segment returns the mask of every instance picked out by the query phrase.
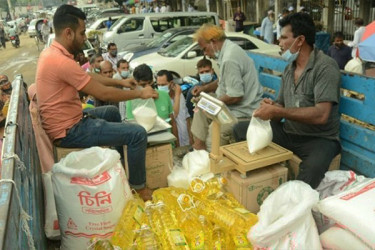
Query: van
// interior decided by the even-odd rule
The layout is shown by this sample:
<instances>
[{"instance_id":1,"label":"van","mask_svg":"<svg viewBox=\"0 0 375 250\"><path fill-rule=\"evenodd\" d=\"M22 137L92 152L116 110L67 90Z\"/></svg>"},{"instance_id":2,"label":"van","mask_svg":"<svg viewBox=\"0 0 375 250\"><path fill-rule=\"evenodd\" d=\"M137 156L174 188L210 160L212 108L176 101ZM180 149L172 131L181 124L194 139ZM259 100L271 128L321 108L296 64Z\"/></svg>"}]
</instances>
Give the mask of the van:
<instances>
[{"instance_id":1,"label":"van","mask_svg":"<svg viewBox=\"0 0 375 250\"><path fill-rule=\"evenodd\" d=\"M106 48L109 43L114 42L117 46L118 50L122 51L138 45L143 45L154 37L159 35L164 31L171 28L176 28L184 26L199 26L205 23L209 23L219 25L219 20L217 14L213 12L171 12L169 13L151 13L127 15L117 21L111 26L110 30L105 32L103 36L103 42L102 47Z\"/></svg>"}]
</instances>

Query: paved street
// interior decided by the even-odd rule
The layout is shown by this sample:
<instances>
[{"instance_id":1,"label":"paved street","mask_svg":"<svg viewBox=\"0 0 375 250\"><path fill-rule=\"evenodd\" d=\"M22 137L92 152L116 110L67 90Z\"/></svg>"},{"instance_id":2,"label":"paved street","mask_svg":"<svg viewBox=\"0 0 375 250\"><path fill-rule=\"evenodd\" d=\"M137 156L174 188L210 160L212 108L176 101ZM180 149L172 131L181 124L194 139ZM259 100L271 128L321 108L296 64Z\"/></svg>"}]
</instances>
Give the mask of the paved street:
<instances>
[{"instance_id":1,"label":"paved street","mask_svg":"<svg viewBox=\"0 0 375 250\"><path fill-rule=\"evenodd\" d=\"M0 74L6 74L12 82L16 74L22 74L26 83L29 84L33 83L35 80L35 74L39 52L35 43L34 38L30 38L27 34L21 34L20 37L21 46L19 48L15 48L11 45L10 41L6 42L6 49L2 48L0 50Z\"/></svg>"}]
</instances>

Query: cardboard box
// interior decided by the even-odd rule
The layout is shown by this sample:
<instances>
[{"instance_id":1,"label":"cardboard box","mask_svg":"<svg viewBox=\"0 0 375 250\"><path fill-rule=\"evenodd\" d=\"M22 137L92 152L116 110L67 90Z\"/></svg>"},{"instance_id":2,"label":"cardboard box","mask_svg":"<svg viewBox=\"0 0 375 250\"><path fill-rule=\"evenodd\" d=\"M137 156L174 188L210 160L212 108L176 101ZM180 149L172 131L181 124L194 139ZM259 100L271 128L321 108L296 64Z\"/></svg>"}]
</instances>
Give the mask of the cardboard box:
<instances>
[{"instance_id":1,"label":"cardboard box","mask_svg":"<svg viewBox=\"0 0 375 250\"><path fill-rule=\"evenodd\" d=\"M288 169L288 180L295 180L299 173L299 166L302 160L296 155L294 153L293 156L289 161L288 160L286 166ZM341 154L338 154L331 162L328 171L337 170L340 168Z\"/></svg>"},{"instance_id":2,"label":"cardboard box","mask_svg":"<svg viewBox=\"0 0 375 250\"><path fill-rule=\"evenodd\" d=\"M166 187L168 186L167 177L170 174L173 167L173 162L172 149L171 144L163 144L163 145L147 148L146 155L146 183L148 187L152 189Z\"/></svg>"},{"instance_id":3,"label":"cardboard box","mask_svg":"<svg viewBox=\"0 0 375 250\"><path fill-rule=\"evenodd\" d=\"M287 175L288 169L279 163L270 166L258 169L248 172L246 178L242 178L240 173L238 171L234 170L227 172L226 177L228 181L228 191L232 193L237 200L248 210L253 213L258 213L260 206L267 197L273 191L283 183L287 181Z\"/></svg>"}]
</instances>

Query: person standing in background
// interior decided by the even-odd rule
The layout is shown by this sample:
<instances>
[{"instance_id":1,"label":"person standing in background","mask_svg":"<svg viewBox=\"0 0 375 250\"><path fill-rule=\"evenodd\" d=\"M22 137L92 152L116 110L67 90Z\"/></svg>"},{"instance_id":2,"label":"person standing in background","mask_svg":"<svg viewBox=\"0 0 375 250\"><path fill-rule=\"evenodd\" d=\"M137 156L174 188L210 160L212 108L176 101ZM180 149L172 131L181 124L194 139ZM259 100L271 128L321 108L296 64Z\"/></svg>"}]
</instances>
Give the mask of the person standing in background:
<instances>
[{"instance_id":1,"label":"person standing in background","mask_svg":"<svg viewBox=\"0 0 375 250\"><path fill-rule=\"evenodd\" d=\"M236 23L236 27L235 30L237 32L243 31L244 29L243 23L246 19L246 18L243 12L241 12L241 8L239 7L237 7L237 12L234 14L233 19Z\"/></svg>"},{"instance_id":2,"label":"person standing in background","mask_svg":"<svg viewBox=\"0 0 375 250\"><path fill-rule=\"evenodd\" d=\"M357 53L358 45L360 42L365 31L365 29L364 22L362 18L356 18L355 21L355 25L357 28L358 29L354 32L354 36L353 41L348 44L351 48L352 46L352 57L354 58L358 56Z\"/></svg>"},{"instance_id":3,"label":"person standing in background","mask_svg":"<svg viewBox=\"0 0 375 250\"><path fill-rule=\"evenodd\" d=\"M266 13L268 14L263 20L261 26L261 33L260 35L262 40L270 44L273 44L274 42L273 26L274 22L274 12L271 10L270 10Z\"/></svg>"},{"instance_id":4,"label":"person standing in background","mask_svg":"<svg viewBox=\"0 0 375 250\"><path fill-rule=\"evenodd\" d=\"M352 50L349 46L345 45L343 41L345 35L341 32L335 32L334 35L334 40L333 45L330 46L328 50L327 55L333 58L337 63L340 69L343 70L348 61L352 58L351 54Z\"/></svg>"}]
</instances>

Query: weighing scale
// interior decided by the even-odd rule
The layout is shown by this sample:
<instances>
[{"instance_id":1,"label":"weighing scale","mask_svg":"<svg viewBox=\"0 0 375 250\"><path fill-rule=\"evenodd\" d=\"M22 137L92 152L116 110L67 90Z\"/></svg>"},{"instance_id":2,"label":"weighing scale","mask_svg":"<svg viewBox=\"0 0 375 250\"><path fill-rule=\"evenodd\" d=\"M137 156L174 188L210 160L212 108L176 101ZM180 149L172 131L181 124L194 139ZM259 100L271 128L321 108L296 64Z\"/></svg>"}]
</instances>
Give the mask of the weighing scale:
<instances>
[{"instance_id":1,"label":"weighing scale","mask_svg":"<svg viewBox=\"0 0 375 250\"><path fill-rule=\"evenodd\" d=\"M197 105L205 114L209 118L212 120L212 146L210 154L210 171L215 174L225 172L234 169L240 172L242 177L246 178L246 172L252 170L288 160L292 158L293 154L292 152L274 143L272 143L265 148L253 154L250 155L246 141L222 146L220 144L221 124L236 124L238 121L223 102L212 96L204 92L200 92L200 99Z\"/></svg>"}]
</instances>

